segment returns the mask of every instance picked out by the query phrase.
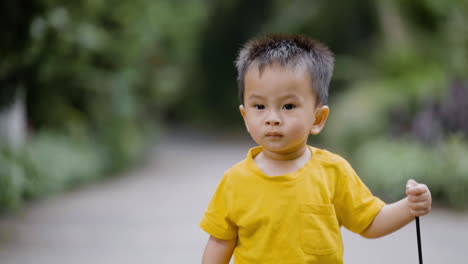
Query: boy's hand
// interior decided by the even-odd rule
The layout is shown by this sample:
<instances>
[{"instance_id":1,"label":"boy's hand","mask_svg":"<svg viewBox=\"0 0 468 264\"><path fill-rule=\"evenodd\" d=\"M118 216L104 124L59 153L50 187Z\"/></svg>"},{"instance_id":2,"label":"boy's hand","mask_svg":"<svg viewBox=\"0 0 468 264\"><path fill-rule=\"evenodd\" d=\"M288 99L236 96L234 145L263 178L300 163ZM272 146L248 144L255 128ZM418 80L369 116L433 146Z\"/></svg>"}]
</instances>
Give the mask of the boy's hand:
<instances>
[{"instance_id":1,"label":"boy's hand","mask_svg":"<svg viewBox=\"0 0 468 264\"><path fill-rule=\"evenodd\" d=\"M417 216L421 216L425 215L429 213L431 209L432 200L430 191L428 187L424 184L420 184L415 181L411 179L407 183L406 188L407 200L407 204L410 211L412 215Z\"/></svg>"}]
</instances>

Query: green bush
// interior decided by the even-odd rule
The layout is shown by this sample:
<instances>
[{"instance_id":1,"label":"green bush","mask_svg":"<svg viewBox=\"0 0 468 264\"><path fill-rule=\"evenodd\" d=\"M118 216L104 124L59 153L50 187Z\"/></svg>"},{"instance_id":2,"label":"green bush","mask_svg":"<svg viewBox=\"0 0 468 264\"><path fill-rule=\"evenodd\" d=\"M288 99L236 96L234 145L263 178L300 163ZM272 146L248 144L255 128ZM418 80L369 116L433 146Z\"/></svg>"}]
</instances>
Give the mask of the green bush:
<instances>
[{"instance_id":1,"label":"green bush","mask_svg":"<svg viewBox=\"0 0 468 264\"><path fill-rule=\"evenodd\" d=\"M139 0L118 2L106 0L65 2L54 0L2 1L0 12L4 18L0 32L3 61L0 65L0 109L10 106L16 94L24 94L26 107L29 138L22 148L13 151L0 148L0 210L19 206L24 199L35 198L104 176L114 175L134 163L150 145L149 140L155 136L159 121L170 104L179 107L183 79L192 68L199 32L208 8L203 4L205 0L172 2Z\"/></svg>"},{"instance_id":2,"label":"green bush","mask_svg":"<svg viewBox=\"0 0 468 264\"><path fill-rule=\"evenodd\" d=\"M431 0L412 1L381 1L375 5L378 12L377 19L382 29L376 36L371 49L359 56L337 56L337 69L335 78L349 87L330 99L331 114L323 137L327 146L350 157L353 165L368 185L380 196L391 202L404 197L406 181L411 178L425 183L430 187L435 201L456 208L467 208L468 171L466 159L468 150L468 133L466 122L468 83L466 76L468 61L467 15L463 15L468 8L468 4L457 1L441 5Z\"/></svg>"},{"instance_id":3,"label":"green bush","mask_svg":"<svg viewBox=\"0 0 468 264\"><path fill-rule=\"evenodd\" d=\"M111 164L106 164L104 152L100 151L100 145L90 141L76 140L58 133L48 132L42 132L29 140L22 149L14 150L8 150L4 149L0 154L0 205L1 210L18 208L22 204L23 200L35 198L67 189L74 186L97 179L107 173Z\"/></svg>"},{"instance_id":4,"label":"green bush","mask_svg":"<svg viewBox=\"0 0 468 264\"><path fill-rule=\"evenodd\" d=\"M428 185L435 201L442 203L454 208L467 208L468 200L468 166L466 159L468 152L468 143L461 138L453 137L445 143L435 146L425 146L412 140L398 139L400 140L377 139L363 143L356 151L352 160L355 168L371 190L388 202L393 202L405 196L406 180L413 179Z\"/></svg>"},{"instance_id":5,"label":"green bush","mask_svg":"<svg viewBox=\"0 0 468 264\"><path fill-rule=\"evenodd\" d=\"M445 153L437 153L443 155L440 157L444 162L445 166L438 181L441 186L443 196L447 199L448 203L459 208L468 208L468 164L467 160L468 154L468 142L460 137L454 137L449 139L447 144Z\"/></svg>"},{"instance_id":6,"label":"green bush","mask_svg":"<svg viewBox=\"0 0 468 264\"><path fill-rule=\"evenodd\" d=\"M146 150L150 136L141 137L131 125L127 128L121 127L110 135L102 136L106 140L99 141L95 139L85 138L77 139L59 132L43 131L28 139L22 148L14 150L5 148L0 151L0 211L10 210L18 208L25 200L34 199L45 196L100 179L106 176L111 176L133 164ZM128 125L128 122L121 125Z\"/></svg>"},{"instance_id":7,"label":"green bush","mask_svg":"<svg viewBox=\"0 0 468 264\"><path fill-rule=\"evenodd\" d=\"M97 178L103 174L105 170L103 159L104 157L100 154L96 144L92 144L92 142L80 142L59 134L49 132L36 135L32 141L27 144L25 149L22 151L20 159L24 169L24 186L23 195L27 198L36 198L51 193L57 192L77 184L89 181Z\"/></svg>"},{"instance_id":8,"label":"green bush","mask_svg":"<svg viewBox=\"0 0 468 264\"><path fill-rule=\"evenodd\" d=\"M10 209L17 208L22 202L24 186L25 176L24 169L21 164L19 160L13 152L5 149L5 150L0 151L0 212L6 209Z\"/></svg>"}]
</instances>

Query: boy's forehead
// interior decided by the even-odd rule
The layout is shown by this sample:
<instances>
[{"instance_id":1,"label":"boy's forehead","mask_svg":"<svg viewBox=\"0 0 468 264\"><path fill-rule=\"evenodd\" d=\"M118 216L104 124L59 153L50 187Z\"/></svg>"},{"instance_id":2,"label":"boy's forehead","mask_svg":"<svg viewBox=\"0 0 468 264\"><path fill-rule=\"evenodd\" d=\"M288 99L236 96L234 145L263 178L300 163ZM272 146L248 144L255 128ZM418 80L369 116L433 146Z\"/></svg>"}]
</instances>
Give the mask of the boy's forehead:
<instances>
[{"instance_id":1,"label":"boy's forehead","mask_svg":"<svg viewBox=\"0 0 468 264\"><path fill-rule=\"evenodd\" d=\"M266 72L272 73L277 76L277 74L295 79L307 79L308 82L312 82L311 76L306 67L302 67L301 65L282 65L279 63L274 63L266 64L262 65L258 63L252 63L248 68L244 78L245 83L249 79L253 78L256 80L262 80Z\"/></svg>"},{"instance_id":2,"label":"boy's forehead","mask_svg":"<svg viewBox=\"0 0 468 264\"><path fill-rule=\"evenodd\" d=\"M287 83L285 87L297 87L299 86L306 89L315 97L318 96L313 88L312 77L305 67L301 67L300 65L284 66L278 63L261 65L257 63L255 64L251 64L246 73L245 78L244 94L250 94L259 87L266 87L269 91L272 86L276 86L272 82L276 83L285 81L286 83L291 81L296 84ZM289 90L286 94L290 95L295 93L296 89L288 90ZM268 82L261 84L258 82L263 82L264 80ZM268 70L268 77L264 76ZM280 96L284 96L284 94L274 94Z\"/></svg>"}]
</instances>

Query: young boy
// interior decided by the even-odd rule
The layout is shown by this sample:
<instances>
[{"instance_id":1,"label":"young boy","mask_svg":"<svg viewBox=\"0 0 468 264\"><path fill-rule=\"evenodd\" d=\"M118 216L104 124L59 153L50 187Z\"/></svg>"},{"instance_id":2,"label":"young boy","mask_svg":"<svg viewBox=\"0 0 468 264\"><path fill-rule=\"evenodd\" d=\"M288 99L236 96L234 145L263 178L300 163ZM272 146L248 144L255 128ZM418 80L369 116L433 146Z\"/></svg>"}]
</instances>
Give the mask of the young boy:
<instances>
[{"instance_id":1,"label":"young boy","mask_svg":"<svg viewBox=\"0 0 468 264\"><path fill-rule=\"evenodd\" d=\"M328 87L333 71L333 56L327 47L316 41L302 36L267 36L249 41L240 52L236 62L241 104L239 108L248 132L259 146L251 149L245 159L228 170L221 181L200 224L201 228L210 234L203 257L202 264L228 263L233 253L235 264L284 263L343 263L343 248L340 230L341 225L367 238L377 238L397 230L412 221L414 217L427 214L431 208L431 194L426 185L409 180L406 187L407 197L395 203L387 205L369 191L346 161L338 155L306 145L309 134L316 135L322 130L329 114L327 103Z\"/></svg>"}]
</instances>

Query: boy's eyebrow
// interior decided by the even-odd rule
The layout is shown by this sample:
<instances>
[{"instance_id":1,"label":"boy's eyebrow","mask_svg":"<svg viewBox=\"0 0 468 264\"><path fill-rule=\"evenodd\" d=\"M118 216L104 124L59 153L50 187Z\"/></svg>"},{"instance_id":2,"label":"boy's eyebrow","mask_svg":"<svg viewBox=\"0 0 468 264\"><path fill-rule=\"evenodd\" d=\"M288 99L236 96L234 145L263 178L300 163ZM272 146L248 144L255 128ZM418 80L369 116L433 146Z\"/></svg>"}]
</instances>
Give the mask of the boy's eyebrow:
<instances>
[{"instance_id":1,"label":"boy's eyebrow","mask_svg":"<svg viewBox=\"0 0 468 264\"><path fill-rule=\"evenodd\" d=\"M286 94L288 95L281 96L281 99L285 100L286 99L299 99L299 97L297 95L293 94Z\"/></svg>"},{"instance_id":2,"label":"boy's eyebrow","mask_svg":"<svg viewBox=\"0 0 468 264\"><path fill-rule=\"evenodd\" d=\"M254 100L252 99L263 99L263 97L259 95L253 94L251 95L246 99Z\"/></svg>"},{"instance_id":3,"label":"boy's eyebrow","mask_svg":"<svg viewBox=\"0 0 468 264\"><path fill-rule=\"evenodd\" d=\"M284 100L288 99L299 99L299 97L297 95L293 94L288 94L283 96L282 96L279 98ZM263 99L263 97L259 95L253 94L251 95L246 99L248 99L252 100L257 99Z\"/></svg>"}]
</instances>

